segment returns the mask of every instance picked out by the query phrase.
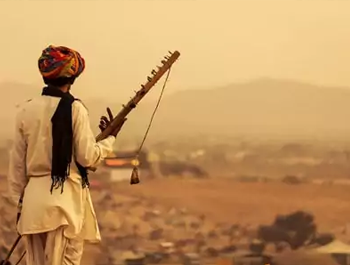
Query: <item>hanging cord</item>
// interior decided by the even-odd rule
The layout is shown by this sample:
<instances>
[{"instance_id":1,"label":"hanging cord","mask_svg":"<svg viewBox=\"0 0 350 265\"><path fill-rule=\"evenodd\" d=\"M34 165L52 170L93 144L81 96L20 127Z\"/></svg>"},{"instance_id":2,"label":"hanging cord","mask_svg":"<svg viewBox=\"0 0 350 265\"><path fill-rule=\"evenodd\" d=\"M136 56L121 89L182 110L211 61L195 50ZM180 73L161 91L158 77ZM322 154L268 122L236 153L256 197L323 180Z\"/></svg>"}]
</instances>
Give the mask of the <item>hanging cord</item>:
<instances>
[{"instance_id":1,"label":"hanging cord","mask_svg":"<svg viewBox=\"0 0 350 265\"><path fill-rule=\"evenodd\" d=\"M147 129L145 133L142 141L138 150L136 154L136 158L138 158L140 153L142 149L149 132L150 129L153 122L153 120L160 104L163 94L164 93L167 82L170 75L171 70L171 66L169 69L165 80L159 97L157 103L153 112L149 123Z\"/></svg>"},{"instance_id":2,"label":"hanging cord","mask_svg":"<svg viewBox=\"0 0 350 265\"><path fill-rule=\"evenodd\" d=\"M147 129L145 133L142 141L137 152L136 151L135 160L137 160L138 161L139 155L141 151L147 137L153 121L154 117L159 106L169 77L170 73L171 67L169 69L165 80L159 97L157 103L153 112L149 123ZM135 164L131 174L130 183L131 185L138 184L140 181L139 177L138 168L139 163L137 162L137 164Z\"/></svg>"},{"instance_id":3,"label":"hanging cord","mask_svg":"<svg viewBox=\"0 0 350 265\"><path fill-rule=\"evenodd\" d=\"M26 254L26 251L24 251L19 259L15 265L19 265L22 260Z\"/></svg>"}]
</instances>

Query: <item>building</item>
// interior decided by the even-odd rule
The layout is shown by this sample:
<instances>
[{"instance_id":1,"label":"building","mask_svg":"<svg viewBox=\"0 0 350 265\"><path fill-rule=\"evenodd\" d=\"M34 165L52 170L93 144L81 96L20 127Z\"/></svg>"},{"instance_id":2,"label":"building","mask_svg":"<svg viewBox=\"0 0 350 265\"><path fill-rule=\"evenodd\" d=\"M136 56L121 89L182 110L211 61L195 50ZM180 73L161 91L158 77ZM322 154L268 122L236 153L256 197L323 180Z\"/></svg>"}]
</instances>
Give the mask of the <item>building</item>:
<instances>
[{"instance_id":1,"label":"building","mask_svg":"<svg viewBox=\"0 0 350 265\"><path fill-rule=\"evenodd\" d=\"M151 169L149 160L146 152L141 152L137 158L136 156L137 152L134 150L132 151L116 152L111 156L105 159L101 167L100 173L107 177L110 181L115 182L126 181L130 181L131 174L134 167L139 167L139 175L142 177L146 177L150 175Z\"/></svg>"}]
</instances>

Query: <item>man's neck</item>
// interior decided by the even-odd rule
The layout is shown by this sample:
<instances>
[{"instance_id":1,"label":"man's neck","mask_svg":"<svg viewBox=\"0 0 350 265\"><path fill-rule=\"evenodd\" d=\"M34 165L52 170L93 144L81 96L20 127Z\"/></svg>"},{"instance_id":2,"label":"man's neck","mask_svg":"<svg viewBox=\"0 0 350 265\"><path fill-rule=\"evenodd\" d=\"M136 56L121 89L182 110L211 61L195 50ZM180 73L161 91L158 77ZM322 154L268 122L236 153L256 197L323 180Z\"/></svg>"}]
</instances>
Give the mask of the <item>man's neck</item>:
<instances>
[{"instance_id":1,"label":"man's neck","mask_svg":"<svg viewBox=\"0 0 350 265\"><path fill-rule=\"evenodd\" d=\"M60 87L59 86L59 90L60 90L65 93L69 92L70 90L70 86L69 85L65 85Z\"/></svg>"}]
</instances>

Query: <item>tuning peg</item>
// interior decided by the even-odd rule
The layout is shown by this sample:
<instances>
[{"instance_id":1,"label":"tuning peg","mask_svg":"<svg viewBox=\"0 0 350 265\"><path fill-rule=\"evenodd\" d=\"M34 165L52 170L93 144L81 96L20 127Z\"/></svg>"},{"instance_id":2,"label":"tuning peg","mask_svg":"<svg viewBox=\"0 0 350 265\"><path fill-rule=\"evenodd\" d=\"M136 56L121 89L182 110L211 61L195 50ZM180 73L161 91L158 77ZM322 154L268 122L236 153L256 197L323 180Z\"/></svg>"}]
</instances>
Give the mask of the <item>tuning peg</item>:
<instances>
[{"instance_id":1,"label":"tuning peg","mask_svg":"<svg viewBox=\"0 0 350 265\"><path fill-rule=\"evenodd\" d=\"M141 84L141 88L144 89L145 87L145 85Z\"/></svg>"},{"instance_id":2,"label":"tuning peg","mask_svg":"<svg viewBox=\"0 0 350 265\"><path fill-rule=\"evenodd\" d=\"M125 108L126 107L125 104L122 104L122 107Z\"/></svg>"},{"instance_id":3,"label":"tuning peg","mask_svg":"<svg viewBox=\"0 0 350 265\"><path fill-rule=\"evenodd\" d=\"M165 59L168 60L171 58L168 56L164 56Z\"/></svg>"},{"instance_id":4,"label":"tuning peg","mask_svg":"<svg viewBox=\"0 0 350 265\"><path fill-rule=\"evenodd\" d=\"M147 78L148 82L151 82L152 80L152 78L148 76Z\"/></svg>"},{"instance_id":5,"label":"tuning peg","mask_svg":"<svg viewBox=\"0 0 350 265\"><path fill-rule=\"evenodd\" d=\"M168 62L166 60L162 60L161 63L164 64Z\"/></svg>"},{"instance_id":6,"label":"tuning peg","mask_svg":"<svg viewBox=\"0 0 350 265\"><path fill-rule=\"evenodd\" d=\"M170 51L168 51L170 55L174 54Z\"/></svg>"},{"instance_id":7,"label":"tuning peg","mask_svg":"<svg viewBox=\"0 0 350 265\"><path fill-rule=\"evenodd\" d=\"M158 73L153 69L151 72L152 75L156 75Z\"/></svg>"}]
</instances>

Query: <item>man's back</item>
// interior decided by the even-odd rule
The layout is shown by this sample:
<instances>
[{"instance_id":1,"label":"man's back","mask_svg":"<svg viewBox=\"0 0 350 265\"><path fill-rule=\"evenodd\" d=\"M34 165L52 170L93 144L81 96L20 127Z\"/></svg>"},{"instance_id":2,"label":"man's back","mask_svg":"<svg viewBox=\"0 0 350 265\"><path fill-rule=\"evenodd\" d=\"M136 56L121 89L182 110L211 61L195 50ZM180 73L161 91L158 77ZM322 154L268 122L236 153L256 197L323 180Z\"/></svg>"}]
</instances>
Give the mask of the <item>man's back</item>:
<instances>
[{"instance_id":1,"label":"man's back","mask_svg":"<svg viewBox=\"0 0 350 265\"><path fill-rule=\"evenodd\" d=\"M27 101L19 106L16 118L14 145L11 152L8 179L9 177L9 187L12 199L17 202L22 191L31 177L51 177L52 157L52 148L53 144L52 137L52 124L51 120L59 103L60 98L45 96L40 96ZM115 141L115 137L111 136L102 141L96 143L91 127L87 110L81 102L77 100L72 103L73 147L73 156L72 161L77 160L83 167L96 167L112 150L112 145ZM76 163L71 162L71 170L77 171Z\"/></svg>"},{"instance_id":2,"label":"man's back","mask_svg":"<svg viewBox=\"0 0 350 265\"><path fill-rule=\"evenodd\" d=\"M94 212L89 193L82 188L79 172L74 162L72 162L69 176L65 187L65 191L62 195L59 189L50 194L53 144L52 131L52 118L60 102L60 98L45 96L39 96L21 104L17 112L14 145L10 156L9 179L9 190L13 201L17 203L21 194L25 190L23 202L22 216L18 225L19 232L24 234L48 231L60 225L69 224L69 233L77 233L81 228L83 216L89 215L89 221L86 220L90 225L88 238L100 238L99 231L95 229ZM112 136L97 143L91 129L87 110L80 101L75 100L72 105L73 153L72 161L76 160L83 166L97 166L111 151L116 137ZM82 195L85 199L81 201Z\"/></svg>"},{"instance_id":3,"label":"man's back","mask_svg":"<svg viewBox=\"0 0 350 265\"><path fill-rule=\"evenodd\" d=\"M14 140L18 142L23 142L23 148L26 147L26 173L27 177L36 177L49 176L51 172L52 148L52 124L51 120L59 103L60 98L44 96L40 96L27 101L20 106L16 119L17 127L21 135L17 135ZM87 111L80 101L75 101L72 105L72 112L73 128L76 129L74 140L79 141L77 138L85 138L91 134L89 131L85 131L82 135L79 130L83 126L75 126L79 124L90 129L90 125L87 114ZM89 141L85 140L85 144L93 145L96 142L90 137ZM76 169L74 163L71 164L72 168ZM74 142L73 144L73 153L74 151Z\"/></svg>"},{"instance_id":4,"label":"man's back","mask_svg":"<svg viewBox=\"0 0 350 265\"><path fill-rule=\"evenodd\" d=\"M24 103L18 113L18 125L23 134L27 146L26 163L26 173L27 177L44 176L50 176L51 169L52 149L52 128L51 119L56 109L60 99L59 98L40 96Z\"/></svg>"}]
</instances>

